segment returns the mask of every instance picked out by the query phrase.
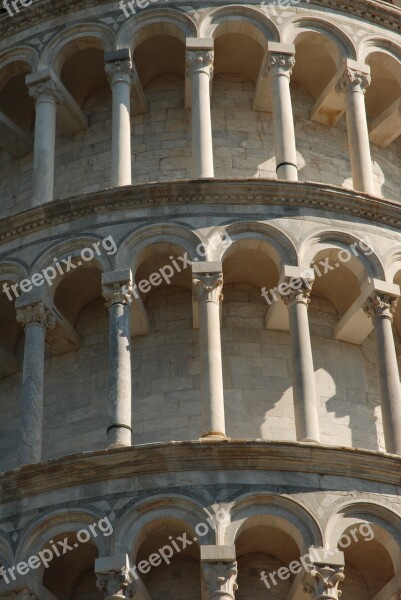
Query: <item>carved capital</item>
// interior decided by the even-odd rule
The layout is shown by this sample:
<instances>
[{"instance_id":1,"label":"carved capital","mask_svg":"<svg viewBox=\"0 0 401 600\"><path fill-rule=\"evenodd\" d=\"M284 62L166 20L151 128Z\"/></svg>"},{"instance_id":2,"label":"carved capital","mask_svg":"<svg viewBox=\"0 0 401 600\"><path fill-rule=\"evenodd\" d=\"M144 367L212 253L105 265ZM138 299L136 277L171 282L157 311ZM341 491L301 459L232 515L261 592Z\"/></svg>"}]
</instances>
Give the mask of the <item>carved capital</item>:
<instances>
[{"instance_id":1,"label":"carved capital","mask_svg":"<svg viewBox=\"0 0 401 600\"><path fill-rule=\"evenodd\" d=\"M56 320L55 316L52 311L46 308L43 302L40 302L34 305L29 305L23 308L17 309L17 313L16 318L18 323L19 323L25 327L31 324L39 324L43 326L47 329L53 329L56 324Z\"/></svg>"},{"instance_id":2,"label":"carved capital","mask_svg":"<svg viewBox=\"0 0 401 600\"><path fill-rule=\"evenodd\" d=\"M136 85L137 81L137 74L130 59L122 60L110 62L105 64L105 70L108 77L109 82L111 86L115 83L121 81L129 82L132 85Z\"/></svg>"},{"instance_id":3,"label":"carved capital","mask_svg":"<svg viewBox=\"0 0 401 600\"><path fill-rule=\"evenodd\" d=\"M97 580L96 585L99 590L105 594L105 598L115 597L120 598L133 598L136 592L136 588L135 584L131 582L128 569L124 567L119 571L112 571L102 574L97 574Z\"/></svg>"},{"instance_id":4,"label":"carved capital","mask_svg":"<svg viewBox=\"0 0 401 600\"><path fill-rule=\"evenodd\" d=\"M221 272L207 275L200 274L196 274L193 279L193 289L196 300L200 302L209 301L219 304L223 297L222 293L223 281L223 275Z\"/></svg>"},{"instance_id":5,"label":"carved capital","mask_svg":"<svg viewBox=\"0 0 401 600\"><path fill-rule=\"evenodd\" d=\"M366 92L366 88L370 85L371 81L370 75L361 71L355 70L356 69L347 68L336 84L336 91L341 93L350 90L355 90L364 93Z\"/></svg>"},{"instance_id":6,"label":"carved capital","mask_svg":"<svg viewBox=\"0 0 401 600\"><path fill-rule=\"evenodd\" d=\"M213 69L214 53L212 50L199 50L195 51L187 51L186 58L187 74L190 78L196 72L203 72L207 74L211 79L213 76L214 67Z\"/></svg>"},{"instance_id":7,"label":"carved capital","mask_svg":"<svg viewBox=\"0 0 401 600\"><path fill-rule=\"evenodd\" d=\"M238 572L237 567L237 561L227 563L221 562L210 562L204 564L203 570L204 580L207 588L209 600L220 598L226 600L229 598L235 600L235 591L239 588L236 581Z\"/></svg>"},{"instance_id":8,"label":"carved capital","mask_svg":"<svg viewBox=\"0 0 401 600\"><path fill-rule=\"evenodd\" d=\"M296 282L292 280L289 282L287 282L287 291L281 294L284 303L288 306L293 303L302 303L308 305L310 304L310 297L312 289L313 282L307 282L300 280Z\"/></svg>"},{"instance_id":9,"label":"carved capital","mask_svg":"<svg viewBox=\"0 0 401 600\"><path fill-rule=\"evenodd\" d=\"M338 588L339 584L345 579L344 570L344 566L318 565L313 565L308 575L305 576L304 581L304 590L311 595L313 600L339 600L342 593Z\"/></svg>"},{"instance_id":10,"label":"carved capital","mask_svg":"<svg viewBox=\"0 0 401 600\"><path fill-rule=\"evenodd\" d=\"M103 284L102 289L102 294L106 301L105 306L106 308L110 308L114 304L118 304L116 303L131 305L132 301L132 286L131 282L127 281L126 283L117 282L110 284Z\"/></svg>"},{"instance_id":11,"label":"carved capital","mask_svg":"<svg viewBox=\"0 0 401 600\"><path fill-rule=\"evenodd\" d=\"M295 57L290 54L272 52L268 54L266 64L265 71L265 75L268 76L269 74L280 75L284 75L290 78L295 64Z\"/></svg>"},{"instance_id":12,"label":"carved capital","mask_svg":"<svg viewBox=\"0 0 401 600\"><path fill-rule=\"evenodd\" d=\"M49 97L53 99L56 104L62 104L64 101L64 95L55 82L50 78L28 86L29 95L34 99L35 103L42 100L48 99Z\"/></svg>"},{"instance_id":13,"label":"carved capital","mask_svg":"<svg viewBox=\"0 0 401 600\"><path fill-rule=\"evenodd\" d=\"M374 321L378 318L387 318L392 320L398 303L398 298L394 298L384 294L373 293L367 300L363 308L367 315Z\"/></svg>"}]
</instances>

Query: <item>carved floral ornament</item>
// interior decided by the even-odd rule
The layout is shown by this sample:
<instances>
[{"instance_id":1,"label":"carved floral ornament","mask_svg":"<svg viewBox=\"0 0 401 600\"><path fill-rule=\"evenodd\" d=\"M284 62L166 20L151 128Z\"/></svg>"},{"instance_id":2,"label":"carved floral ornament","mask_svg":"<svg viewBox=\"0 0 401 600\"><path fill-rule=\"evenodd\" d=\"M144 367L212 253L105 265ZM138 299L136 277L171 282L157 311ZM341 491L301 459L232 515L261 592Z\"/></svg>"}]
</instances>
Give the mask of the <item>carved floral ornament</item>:
<instances>
[{"instance_id":1,"label":"carved floral ornament","mask_svg":"<svg viewBox=\"0 0 401 600\"><path fill-rule=\"evenodd\" d=\"M368 316L374 320L381 317L386 318L392 320L397 306L398 298L393 298L389 296L384 294L374 293L369 297L364 306L364 310Z\"/></svg>"},{"instance_id":2,"label":"carved floral ornament","mask_svg":"<svg viewBox=\"0 0 401 600\"><path fill-rule=\"evenodd\" d=\"M209 75L212 79L214 70L213 66L214 56L214 51L210 50L198 50L196 51L187 51L186 57L187 71L188 75L192 75L196 72L203 72Z\"/></svg>"},{"instance_id":3,"label":"carved floral ornament","mask_svg":"<svg viewBox=\"0 0 401 600\"><path fill-rule=\"evenodd\" d=\"M55 316L52 311L46 308L43 302L40 302L34 305L29 305L24 308L17 309L17 314L16 318L18 323L19 323L25 327L31 324L39 324L49 329L53 329L56 324L56 320Z\"/></svg>"},{"instance_id":4,"label":"carved floral ornament","mask_svg":"<svg viewBox=\"0 0 401 600\"><path fill-rule=\"evenodd\" d=\"M211 301L219 304L223 299L223 294L221 293L223 285L223 273L215 273L217 274L205 275L198 274L193 279L193 289L195 297L199 302L206 301Z\"/></svg>"},{"instance_id":5,"label":"carved floral ornament","mask_svg":"<svg viewBox=\"0 0 401 600\"><path fill-rule=\"evenodd\" d=\"M106 308L110 308L114 304L118 303L131 305L132 301L132 290L133 290L131 282L127 281L126 283L115 283L108 285L102 285L102 294L106 301L105 306Z\"/></svg>"},{"instance_id":6,"label":"carved floral ornament","mask_svg":"<svg viewBox=\"0 0 401 600\"><path fill-rule=\"evenodd\" d=\"M106 64L105 69L110 85L119 81L127 81L128 77L130 79L130 83L135 86L137 84L138 76L130 58L126 60L114 61Z\"/></svg>"},{"instance_id":7,"label":"carved floral ornament","mask_svg":"<svg viewBox=\"0 0 401 600\"><path fill-rule=\"evenodd\" d=\"M237 561L227 563L221 562L205 563L203 569L204 578L208 593L209 600L213 600L217 599L226 600L230 599L235 600L235 591L239 588L236 581L238 572Z\"/></svg>"},{"instance_id":8,"label":"carved floral ornament","mask_svg":"<svg viewBox=\"0 0 401 600\"><path fill-rule=\"evenodd\" d=\"M304 578L304 588L305 592L310 594L313 600L340 600L342 593L338 588L339 584L345 579L344 570L343 566L316 565L311 568L310 573Z\"/></svg>"},{"instance_id":9,"label":"carved floral ornament","mask_svg":"<svg viewBox=\"0 0 401 600\"><path fill-rule=\"evenodd\" d=\"M342 75L338 81L336 85L336 91L339 93L346 91L349 89L356 89L364 93L366 92L366 88L370 85L371 81L371 76L367 73L349 68L347 68Z\"/></svg>"},{"instance_id":10,"label":"carved floral ornament","mask_svg":"<svg viewBox=\"0 0 401 600\"><path fill-rule=\"evenodd\" d=\"M282 53L274 53L272 52L268 54L265 69L265 76L269 76L270 74L285 75L288 77L290 77L296 61L294 56L290 54Z\"/></svg>"},{"instance_id":11,"label":"carved floral ornament","mask_svg":"<svg viewBox=\"0 0 401 600\"><path fill-rule=\"evenodd\" d=\"M98 574L96 585L99 590L104 593L105 598L127 599L131 599L135 597L137 589L136 585L131 580L128 569L124 567L119 572L111 571L106 574Z\"/></svg>"},{"instance_id":12,"label":"carved floral ornament","mask_svg":"<svg viewBox=\"0 0 401 600\"><path fill-rule=\"evenodd\" d=\"M56 104L62 104L65 99L63 92L59 88L55 82L50 78L34 84L29 85L29 95L34 99L35 103L43 99L52 98Z\"/></svg>"}]
</instances>

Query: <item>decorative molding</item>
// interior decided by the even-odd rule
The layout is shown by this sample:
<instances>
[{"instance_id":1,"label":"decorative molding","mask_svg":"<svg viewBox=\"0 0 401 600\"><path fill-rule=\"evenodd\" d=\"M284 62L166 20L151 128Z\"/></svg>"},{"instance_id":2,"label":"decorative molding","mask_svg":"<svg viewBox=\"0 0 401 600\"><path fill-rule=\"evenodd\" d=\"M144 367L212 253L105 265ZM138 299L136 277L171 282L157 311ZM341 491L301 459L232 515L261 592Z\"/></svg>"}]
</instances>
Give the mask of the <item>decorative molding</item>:
<instances>
[{"instance_id":1,"label":"decorative molding","mask_svg":"<svg viewBox=\"0 0 401 600\"><path fill-rule=\"evenodd\" d=\"M35 465L27 465L8 472L0 473L0 493L3 503L12 502L34 495L82 485L82 480L88 485L98 482L151 475L195 471L226 471L293 472L315 475L318 479L324 472L325 477L350 478L400 487L401 457L372 451L290 442L278 442L243 440L222 441L194 441L153 443L149 445L94 451L65 456Z\"/></svg>"},{"instance_id":2,"label":"decorative molding","mask_svg":"<svg viewBox=\"0 0 401 600\"><path fill-rule=\"evenodd\" d=\"M274 180L242 179L243 180L215 179L206 182L194 181L179 181L144 184L92 193L50 202L45 205L0 219L0 243L4 243L32 233L84 218L110 212L140 209L151 207L186 205L245 205L283 206L295 209L307 208L335 213L355 219L366 220L401 229L401 204L396 201L384 199L327 184L296 182L298 183L280 182Z\"/></svg>"},{"instance_id":3,"label":"decorative molding","mask_svg":"<svg viewBox=\"0 0 401 600\"><path fill-rule=\"evenodd\" d=\"M53 98L56 104L62 104L65 99L63 92L59 89L56 83L52 79L48 79L28 86L29 94L34 100L36 104L42 96L49 96Z\"/></svg>"}]
</instances>

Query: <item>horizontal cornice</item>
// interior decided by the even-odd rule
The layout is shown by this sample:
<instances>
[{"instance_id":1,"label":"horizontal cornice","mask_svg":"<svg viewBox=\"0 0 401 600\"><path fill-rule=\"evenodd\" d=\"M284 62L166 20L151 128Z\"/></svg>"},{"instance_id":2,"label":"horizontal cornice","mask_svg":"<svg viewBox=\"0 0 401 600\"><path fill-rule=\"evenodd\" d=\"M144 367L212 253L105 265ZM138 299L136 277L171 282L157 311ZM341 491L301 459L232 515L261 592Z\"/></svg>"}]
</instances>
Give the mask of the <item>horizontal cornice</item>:
<instances>
[{"instance_id":1,"label":"horizontal cornice","mask_svg":"<svg viewBox=\"0 0 401 600\"><path fill-rule=\"evenodd\" d=\"M110 4L110 0L33 0L33 4L21 11L19 15L11 17L5 13L0 16L0 41L43 22L50 21L58 17L69 16L68 23L72 20L71 16L73 11L79 11L105 4ZM309 5L330 9L355 16L380 26L383 26L396 32L401 32L401 9L382 0L312 0ZM210 0L210 2L194 2L193 6L211 6L224 4L223 3ZM186 2L168 0L166 6L179 8L181 4L187 6ZM241 4L236 2L226 2L225 4ZM115 0L116 8L119 3ZM30 14L27 19L27 10ZM252 5L253 1L246 3Z\"/></svg>"},{"instance_id":2,"label":"horizontal cornice","mask_svg":"<svg viewBox=\"0 0 401 600\"><path fill-rule=\"evenodd\" d=\"M361 220L370 220L386 226L401 229L401 203L370 196L341 188L324 184L279 182L275 180L239 179L213 179L198 181L189 180L139 185L112 189L55 201L42 206L13 215L0 220L0 244L34 232L93 215L106 214L113 211L133 211L147 207L190 205L261 205L305 208L333 213Z\"/></svg>"},{"instance_id":3,"label":"horizontal cornice","mask_svg":"<svg viewBox=\"0 0 401 600\"><path fill-rule=\"evenodd\" d=\"M0 475L0 503L12 502L38 494L58 490L105 481L167 473L174 473L194 471L224 471L241 470L291 472L328 476L352 478L397 486L401 484L401 457L368 451L296 443L235 440L213 442L195 441L163 443L77 454L34 465L28 465Z\"/></svg>"}]
</instances>

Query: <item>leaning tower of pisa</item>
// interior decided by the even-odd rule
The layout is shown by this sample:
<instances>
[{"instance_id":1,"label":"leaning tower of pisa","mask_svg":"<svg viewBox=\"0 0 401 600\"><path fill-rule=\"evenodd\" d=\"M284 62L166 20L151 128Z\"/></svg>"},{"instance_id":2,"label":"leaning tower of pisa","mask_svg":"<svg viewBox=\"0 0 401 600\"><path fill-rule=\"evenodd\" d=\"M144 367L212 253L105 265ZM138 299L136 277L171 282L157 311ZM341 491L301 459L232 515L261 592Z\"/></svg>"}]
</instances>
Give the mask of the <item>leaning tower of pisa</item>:
<instances>
[{"instance_id":1,"label":"leaning tower of pisa","mask_svg":"<svg viewBox=\"0 0 401 600\"><path fill-rule=\"evenodd\" d=\"M340 600L399 600L401 593L401 301L401 124L401 0L272 0L238 3L219 0L1 0L0 40L0 600Z\"/></svg>"}]
</instances>

